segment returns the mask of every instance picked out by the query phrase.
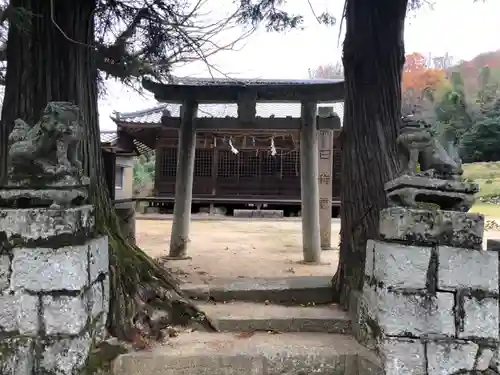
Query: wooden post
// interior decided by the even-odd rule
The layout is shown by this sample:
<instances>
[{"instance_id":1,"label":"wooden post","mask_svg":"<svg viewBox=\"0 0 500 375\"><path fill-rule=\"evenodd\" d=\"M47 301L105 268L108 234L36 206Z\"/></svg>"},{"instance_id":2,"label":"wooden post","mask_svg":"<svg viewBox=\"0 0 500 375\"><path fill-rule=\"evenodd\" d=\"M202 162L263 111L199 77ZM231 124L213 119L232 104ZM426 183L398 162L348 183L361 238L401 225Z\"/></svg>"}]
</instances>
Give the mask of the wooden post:
<instances>
[{"instance_id":1,"label":"wooden post","mask_svg":"<svg viewBox=\"0 0 500 375\"><path fill-rule=\"evenodd\" d=\"M187 248L189 240L189 230L191 214L192 193L194 169L196 142L196 132L195 125L197 109L197 103L192 101L185 101L182 106L181 125L179 138L176 177L174 213L172 226L169 259L187 259Z\"/></svg>"},{"instance_id":2,"label":"wooden post","mask_svg":"<svg viewBox=\"0 0 500 375\"><path fill-rule=\"evenodd\" d=\"M115 188L116 166L116 154L113 152L103 150L102 155L103 155L103 159L105 178L106 182L109 192L110 199L113 200L115 199Z\"/></svg>"},{"instance_id":3,"label":"wooden post","mask_svg":"<svg viewBox=\"0 0 500 375\"><path fill-rule=\"evenodd\" d=\"M318 163L318 145L316 121L316 103L312 102L303 102L301 106L300 154L301 176L302 225L303 248L304 262L319 263L320 261L321 249L320 244L319 203Z\"/></svg>"},{"instance_id":4,"label":"wooden post","mask_svg":"<svg viewBox=\"0 0 500 375\"><path fill-rule=\"evenodd\" d=\"M319 183L319 198L320 204L319 213L321 245L322 250L331 250L331 227L332 205L332 188L333 144L333 131L329 130L323 130L318 132L318 145L319 151L318 167L319 175L318 179Z\"/></svg>"}]
</instances>

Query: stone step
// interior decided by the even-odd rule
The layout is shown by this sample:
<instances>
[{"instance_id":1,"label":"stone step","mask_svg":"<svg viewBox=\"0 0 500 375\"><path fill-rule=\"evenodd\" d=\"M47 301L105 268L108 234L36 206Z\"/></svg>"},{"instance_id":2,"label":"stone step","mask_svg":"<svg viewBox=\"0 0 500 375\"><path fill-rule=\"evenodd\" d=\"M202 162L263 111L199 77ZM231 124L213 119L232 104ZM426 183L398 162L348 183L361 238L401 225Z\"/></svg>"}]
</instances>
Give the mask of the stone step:
<instances>
[{"instance_id":1,"label":"stone step","mask_svg":"<svg viewBox=\"0 0 500 375\"><path fill-rule=\"evenodd\" d=\"M244 209L235 209L233 213L234 218L235 217L244 218L281 218L285 215L283 210L272 210Z\"/></svg>"},{"instance_id":2,"label":"stone step","mask_svg":"<svg viewBox=\"0 0 500 375\"><path fill-rule=\"evenodd\" d=\"M267 302L276 304L293 305L325 304L331 303L333 294L330 276L297 276L295 277L273 278L246 278L222 280L214 280L212 284L195 285L187 284L180 286L186 295L193 299L217 301L217 302L238 300L238 301L261 302Z\"/></svg>"},{"instance_id":3,"label":"stone step","mask_svg":"<svg viewBox=\"0 0 500 375\"><path fill-rule=\"evenodd\" d=\"M291 333L273 334L258 332L249 336L227 333L214 333L193 332L183 333L167 342L148 351L130 353L119 356L114 362L113 371L115 375L253 375L303 375L307 374L324 375L380 375L380 365L374 354L362 346L352 336L321 333Z\"/></svg>"},{"instance_id":4,"label":"stone step","mask_svg":"<svg viewBox=\"0 0 500 375\"><path fill-rule=\"evenodd\" d=\"M280 332L316 332L345 334L351 332L351 325L347 313L343 311L336 305L329 305L305 307L295 306L286 306L245 302L214 303L207 303L199 304L200 309L211 319L220 331L225 332L275 331Z\"/></svg>"}]
</instances>

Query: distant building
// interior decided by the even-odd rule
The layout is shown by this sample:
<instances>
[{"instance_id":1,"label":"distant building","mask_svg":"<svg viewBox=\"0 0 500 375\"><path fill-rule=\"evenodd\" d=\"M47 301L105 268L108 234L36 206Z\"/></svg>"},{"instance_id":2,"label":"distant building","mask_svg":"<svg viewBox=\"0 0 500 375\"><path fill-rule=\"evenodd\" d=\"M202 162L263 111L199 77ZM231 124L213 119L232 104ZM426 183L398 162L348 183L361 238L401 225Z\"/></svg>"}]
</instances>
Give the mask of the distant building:
<instances>
[{"instance_id":1,"label":"distant building","mask_svg":"<svg viewBox=\"0 0 500 375\"><path fill-rule=\"evenodd\" d=\"M131 137L119 131L101 131L100 138L102 147L106 180L111 197L115 202L114 207L118 216L123 220L121 222L123 234L131 240L135 242L135 202L132 201L133 195L133 165L134 157L139 155L142 151L146 151L141 147L136 145ZM118 201L123 200L123 202Z\"/></svg>"},{"instance_id":2,"label":"distant building","mask_svg":"<svg viewBox=\"0 0 500 375\"><path fill-rule=\"evenodd\" d=\"M120 147L118 143L118 133L115 131L103 131L100 135L106 171L107 172L108 188L110 188L113 199L118 200L133 199L133 165L134 157L140 154L135 145L131 145L127 148ZM110 169L114 166L114 172Z\"/></svg>"}]
</instances>

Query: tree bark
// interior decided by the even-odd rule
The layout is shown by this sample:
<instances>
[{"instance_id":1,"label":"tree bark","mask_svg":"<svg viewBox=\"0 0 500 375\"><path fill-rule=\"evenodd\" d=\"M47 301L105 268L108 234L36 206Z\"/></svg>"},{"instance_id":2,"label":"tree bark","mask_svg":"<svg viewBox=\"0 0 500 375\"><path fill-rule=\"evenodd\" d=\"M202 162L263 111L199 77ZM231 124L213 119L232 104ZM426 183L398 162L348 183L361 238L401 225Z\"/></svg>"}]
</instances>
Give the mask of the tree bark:
<instances>
[{"instance_id":1,"label":"tree bark","mask_svg":"<svg viewBox=\"0 0 500 375\"><path fill-rule=\"evenodd\" d=\"M110 247L111 294L108 327L111 334L121 339L134 340L138 332L134 323L139 318L149 324L157 324L147 316L148 304L153 302L160 308L168 309L172 316L195 317L199 319L199 311L183 298L175 282L170 275L123 235L118 218L113 208L105 179L97 110L97 69L95 65L94 32L94 13L97 0L11 0L11 6L23 9L23 14L32 14L20 24L17 18L10 19L7 50L8 55L5 93L0 130L0 148L2 153L0 161L0 182L4 181L6 170L8 136L13 127L14 120L20 118L31 124L37 122L43 109L49 101L70 101L79 106L84 124L83 160L86 173L91 179L90 195L92 204L96 207L96 226L99 233L108 236ZM153 332L157 325L148 332L156 337L159 332ZM212 328L211 323L205 320L205 327Z\"/></svg>"},{"instance_id":2,"label":"tree bark","mask_svg":"<svg viewBox=\"0 0 500 375\"><path fill-rule=\"evenodd\" d=\"M89 129L98 128L97 105L97 71L93 69L91 44L93 40L94 30L92 13L95 7L95 1L33 0L10 0L10 6L23 12L24 17L13 17L9 21L7 52L7 70L4 100L2 108L1 147L2 156L1 175L5 176L7 141L15 119L21 118L32 125L40 118L41 112L49 101L71 101L79 105L85 122ZM102 170L93 170L97 176Z\"/></svg>"},{"instance_id":3,"label":"tree bark","mask_svg":"<svg viewBox=\"0 0 500 375\"><path fill-rule=\"evenodd\" d=\"M401 114L401 81L404 62L404 43L403 39L404 23L408 0L348 0L346 7L346 34L343 50L343 57L346 91L342 140L341 237L339 266L333 280L338 299L343 306L348 308L350 292L362 289L365 258L366 239L376 239L378 235L379 212L387 205L384 184L396 176L399 168L396 147L396 140Z\"/></svg>"}]
</instances>

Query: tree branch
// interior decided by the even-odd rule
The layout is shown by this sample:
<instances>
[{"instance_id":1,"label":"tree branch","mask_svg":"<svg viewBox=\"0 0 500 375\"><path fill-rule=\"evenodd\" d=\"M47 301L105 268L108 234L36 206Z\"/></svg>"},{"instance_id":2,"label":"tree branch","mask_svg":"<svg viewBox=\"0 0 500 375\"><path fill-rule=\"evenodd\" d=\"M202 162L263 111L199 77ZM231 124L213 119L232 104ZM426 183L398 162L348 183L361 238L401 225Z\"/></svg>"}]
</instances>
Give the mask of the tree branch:
<instances>
[{"instance_id":1,"label":"tree branch","mask_svg":"<svg viewBox=\"0 0 500 375\"><path fill-rule=\"evenodd\" d=\"M173 66L202 60L212 70L219 71L208 62L209 57L222 50L234 50L237 44L253 32L254 28L249 28L225 43L217 43L217 36L239 25L238 18L241 11L238 7L234 12L219 20L207 22L202 11L207 0L200 0L192 5L180 1L168 3L164 0L153 0L151 1L136 1L124 2L116 1L114 7L105 7L97 11L98 34L96 47L98 67L105 75L115 77L127 84L142 76L151 76L159 80L168 80Z\"/></svg>"}]
</instances>

